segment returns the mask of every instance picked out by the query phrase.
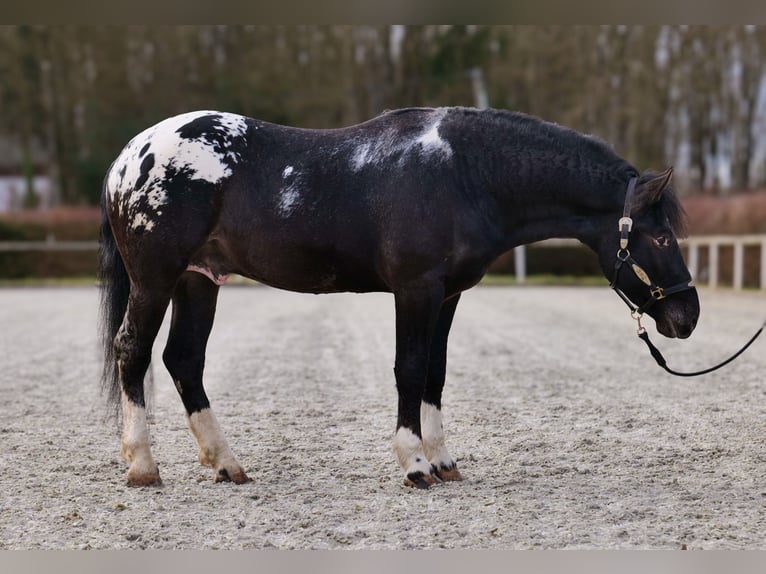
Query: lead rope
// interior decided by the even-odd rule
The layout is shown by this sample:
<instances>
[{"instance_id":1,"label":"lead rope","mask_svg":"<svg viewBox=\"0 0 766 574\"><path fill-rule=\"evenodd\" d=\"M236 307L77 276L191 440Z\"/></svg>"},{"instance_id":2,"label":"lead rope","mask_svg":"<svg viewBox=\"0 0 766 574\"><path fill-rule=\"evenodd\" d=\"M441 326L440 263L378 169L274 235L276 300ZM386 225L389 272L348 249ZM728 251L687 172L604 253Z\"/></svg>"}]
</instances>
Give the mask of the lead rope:
<instances>
[{"instance_id":1,"label":"lead rope","mask_svg":"<svg viewBox=\"0 0 766 574\"><path fill-rule=\"evenodd\" d=\"M722 362L712 367L702 370L694 372L682 372L676 371L667 366L667 361L657 347L650 341L648 333L644 327L640 324L640 316L633 315L633 317L638 323L638 337L646 343L652 356L656 361L658 365L670 374L681 377L694 377L710 373L715 371L730 363L742 354L760 335L766 326L766 320L757 331L744 346L731 356Z\"/></svg>"}]
</instances>

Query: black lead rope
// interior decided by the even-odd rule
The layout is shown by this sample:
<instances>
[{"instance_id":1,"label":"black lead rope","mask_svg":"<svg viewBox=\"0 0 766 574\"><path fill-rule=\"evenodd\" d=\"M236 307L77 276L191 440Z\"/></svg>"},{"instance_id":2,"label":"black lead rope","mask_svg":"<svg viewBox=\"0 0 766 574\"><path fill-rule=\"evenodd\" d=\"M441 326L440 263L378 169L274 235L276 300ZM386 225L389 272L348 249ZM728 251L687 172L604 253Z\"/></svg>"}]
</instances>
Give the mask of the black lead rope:
<instances>
[{"instance_id":1,"label":"black lead rope","mask_svg":"<svg viewBox=\"0 0 766 574\"><path fill-rule=\"evenodd\" d=\"M656 361L658 365L670 374L681 377L693 377L702 375L716 371L734 360L742 354L760 335L766 326L766 321L745 345L734 354L727 359L715 366L702 370L694 372L678 372L668 367L666 360L658 348L650 341L648 333L643 327L639 329L638 335L647 345L652 356Z\"/></svg>"},{"instance_id":2,"label":"black lead rope","mask_svg":"<svg viewBox=\"0 0 766 574\"><path fill-rule=\"evenodd\" d=\"M766 320L746 344L726 360L708 369L688 373L676 371L668 367L666 360L658 348L650 341L648 333L641 323L641 319L645 311L656 302L672 294L691 288L690 280L670 287L663 288L654 283L648 275L632 257L628 249L629 243L629 238L633 223L630 214L632 199L638 178L632 178L628 185L623 212L623 216L619 221L618 226L620 233L620 248L617 253L614 275L610 285L628 306L631 310L631 315L638 323L638 335L646 344L652 356L660 367L670 374L681 377L695 377L716 371L739 357L760 335L766 326ZM650 297L642 306L635 306L616 284L621 270L626 267L631 269L636 276L649 287Z\"/></svg>"}]
</instances>

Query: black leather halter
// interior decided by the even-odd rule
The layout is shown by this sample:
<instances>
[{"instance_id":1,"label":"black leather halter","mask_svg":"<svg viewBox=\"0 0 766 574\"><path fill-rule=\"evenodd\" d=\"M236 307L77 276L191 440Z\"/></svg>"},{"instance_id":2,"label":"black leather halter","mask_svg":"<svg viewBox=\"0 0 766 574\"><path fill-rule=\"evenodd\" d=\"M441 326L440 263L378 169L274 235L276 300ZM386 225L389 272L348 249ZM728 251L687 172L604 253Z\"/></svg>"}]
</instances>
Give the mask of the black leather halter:
<instances>
[{"instance_id":1,"label":"black leather halter","mask_svg":"<svg viewBox=\"0 0 766 574\"><path fill-rule=\"evenodd\" d=\"M629 307L631 311L631 315L638 323L638 336L646 343L652 356L660 367L672 375L683 377L694 377L712 372L728 364L738 357L756 340L766 327L766 320L748 342L729 358L714 366L703 370L692 372L679 372L668 367L666 360L657 347L650 341L648 333L641 323L642 316L653 304L672 294L693 288L690 279L667 288L663 288L654 283L645 271L632 257L628 249L629 243L629 236L632 229L633 222L630 216L631 204L637 181L635 177L629 181L623 212L623 217L619 220L620 242L614 274L610 285ZM627 265L639 279L649 287L649 297L640 307L634 304L617 285L620 271Z\"/></svg>"},{"instance_id":2,"label":"black leather halter","mask_svg":"<svg viewBox=\"0 0 766 574\"><path fill-rule=\"evenodd\" d=\"M631 230L634 223L630 215L632 200L638 178L633 177L628 184L623 211L623 215L619 222L618 227L620 234L620 247L617 252L614 273L610 286L630 308L632 316L639 322L639 330L644 329L640 325L640 319L643 314L658 301L672 294L693 288L690 279L668 287L662 287L655 283L641 266L635 260L628 249ZM621 270L627 266L649 289L649 298L641 305L635 305L617 285Z\"/></svg>"}]
</instances>

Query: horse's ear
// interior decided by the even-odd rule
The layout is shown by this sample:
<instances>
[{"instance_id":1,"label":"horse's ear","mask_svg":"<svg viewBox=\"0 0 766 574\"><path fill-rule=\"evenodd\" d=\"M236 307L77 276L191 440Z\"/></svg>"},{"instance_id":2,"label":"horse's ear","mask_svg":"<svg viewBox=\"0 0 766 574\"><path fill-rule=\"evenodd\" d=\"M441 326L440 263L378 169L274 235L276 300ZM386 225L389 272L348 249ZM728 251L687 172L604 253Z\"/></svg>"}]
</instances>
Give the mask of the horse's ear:
<instances>
[{"instance_id":1,"label":"horse's ear","mask_svg":"<svg viewBox=\"0 0 766 574\"><path fill-rule=\"evenodd\" d=\"M659 201L663 192L670 184L673 173L673 167L670 167L659 174L656 175L647 181L643 182L642 189L643 202L646 206Z\"/></svg>"}]
</instances>

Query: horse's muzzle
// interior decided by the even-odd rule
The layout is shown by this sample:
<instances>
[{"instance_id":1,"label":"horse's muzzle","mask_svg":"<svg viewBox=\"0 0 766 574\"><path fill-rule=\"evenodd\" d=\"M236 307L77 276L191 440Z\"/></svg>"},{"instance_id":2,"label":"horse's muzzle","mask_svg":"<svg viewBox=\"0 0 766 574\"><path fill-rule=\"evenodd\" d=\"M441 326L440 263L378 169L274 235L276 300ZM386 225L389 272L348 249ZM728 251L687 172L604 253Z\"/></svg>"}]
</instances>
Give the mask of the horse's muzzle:
<instances>
[{"instance_id":1,"label":"horse's muzzle","mask_svg":"<svg viewBox=\"0 0 766 574\"><path fill-rule=\"evenodd\" d=\"M647 313L655 319L657 331L665 337L672 338L686 339L690 336L696 327L700 312L699 301L696 289L692 289L673 295L657 303L654 308Z\"/></svg>"}]
</instances>

